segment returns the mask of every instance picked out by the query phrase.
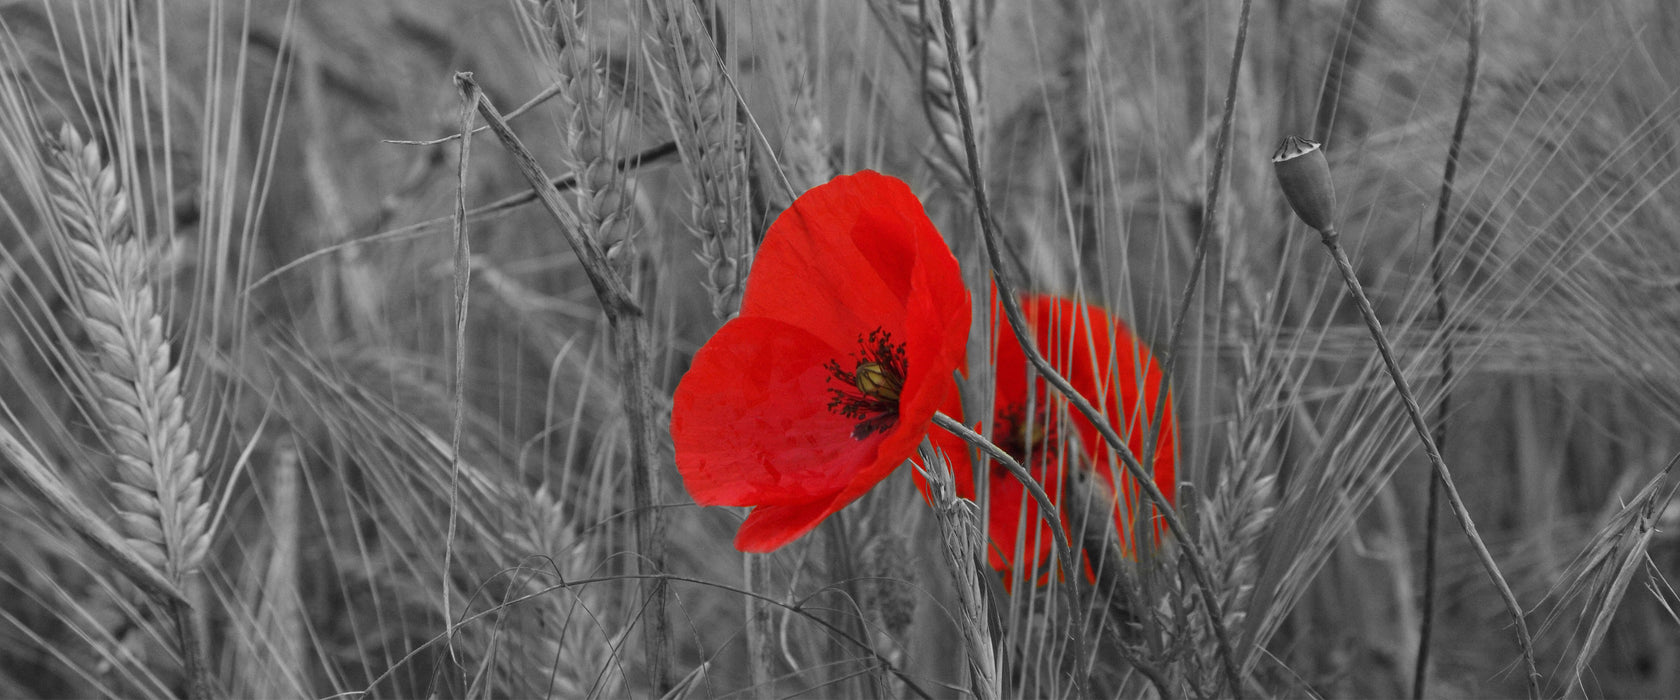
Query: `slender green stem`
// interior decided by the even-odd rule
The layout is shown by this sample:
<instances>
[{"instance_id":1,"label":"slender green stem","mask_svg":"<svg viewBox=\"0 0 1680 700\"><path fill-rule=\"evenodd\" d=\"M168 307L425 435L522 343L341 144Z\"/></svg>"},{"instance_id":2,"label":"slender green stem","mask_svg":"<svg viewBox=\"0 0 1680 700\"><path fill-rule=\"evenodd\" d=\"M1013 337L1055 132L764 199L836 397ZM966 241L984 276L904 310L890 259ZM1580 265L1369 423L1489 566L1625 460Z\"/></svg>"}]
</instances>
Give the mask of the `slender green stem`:
<instances>
[{"instance_id":1,"label":"slender green stem","mask_svg":"<svg viewBox=\"0 0 1680 700\"><path fill-rule=\"evenodd\" d=\"M176 625L187 678L187 697L191 700L211 700L215 695L211 691L207 660L192 607L183 601L177 600L169 602L169 609Z\"/></svg>"},{"instance_id":2,"label":"slender green stem","mask_svg":"<svg viewBox=\"0 0 1680 700\"><path fill-rule=\"evenodd\" d=\"M1447 218L1463 140L1478 78L1482 27L1482 9L1480 0L1469 0L1470 22L1466 76L1453 132L1449 144L1433 227L1430 267L1436 314L1440 329L1442 347L1440 359L1441 398L1435 414L1434 439L1443 449L1446 444L1454 373L1453 341L1443 259ZM1413 676L1412 699L1421 700L1425 694L1433 628L1439 529L1437 523L1441 485L1437 479L1431 479L1427 498L1422 604L1419 636Z\"/></svg>"},{"instance_id":3,"label":"slender green stem","mask_svg":"<svg viewBox=\"0 0 1680 700\"><path fill-rule=\"evenodd\" d=\"M1115 429L1044 357L1035 344L1032 333L1027 329L1015 288L1005 273L998 245L997 224L991 211L980 169L977 145L969 106L966 102L962 61L950 61L972 190L981 223L982 241L1008 323L1029 361L1043 378L1067 398L1070 404L1098 428L1108 445L1118 453L1126 470L1177 537L1185 559L1193 573L1219 648L1219 654L1227 676L1232 696L1238 700L1244 697L1243 685L1228 632L1225 627L1222 608L1213 590L1212 580L1199 546L1170 503L1155 484L1151 472L1144 468ZM948 50L955 54L954 23L949 0L939 0ZM1081 693L1089 695L1082 675L1076 679L1081 685ZM1075 629L1076 642L1083 648L1082 631Z\"/></svg>"},{"instance_id":4,"label":"slender green stem","mask_svg":"<svg viewBox=\"0 0 1680 700\"><path fill-rule=\"evenodd\" d=\"M1341 273L1348 289L1369 329L1414 428L1423 444L1437 479L1443 487L1449 506L1465 532L1486 572L1498 591L1515 626L1527 676L1530 698L1540 697L1539 676L1535 663L1532 640L1521 607L1479 534L1443 460L1413 392L1405 379L1387 338L1345 252L1339 242L1339 237L1333 227L1321 230L1320 235Z\"/></svg>"},{"instance_id":5,"label":"slender green stem","mask_svg":"<svg viewBox=\"0 0 1680 700\"><path fill-rule=\"evenodd\" d=\"M773 626L769 606L756 597L748 596L744 601L746 620L745 632L752 685L751 697L760 700L769 700L774 697L773 676L771 672L771 640L773 636ZM769 554L745 553L743 557L744 576L746 589L760 595L768 594L770 588L769 565Z\"/></svg>"}]
</instances>

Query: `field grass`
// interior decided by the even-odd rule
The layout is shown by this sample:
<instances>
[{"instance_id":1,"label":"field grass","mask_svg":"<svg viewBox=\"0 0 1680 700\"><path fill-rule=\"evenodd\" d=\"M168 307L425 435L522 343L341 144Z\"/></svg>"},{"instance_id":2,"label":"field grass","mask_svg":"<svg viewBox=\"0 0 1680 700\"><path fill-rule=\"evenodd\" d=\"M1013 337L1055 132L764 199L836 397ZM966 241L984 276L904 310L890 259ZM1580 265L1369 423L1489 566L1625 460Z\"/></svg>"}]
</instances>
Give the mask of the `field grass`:
<instances>
[{"instance_id":1,"label":"field grass","mask_svg":"<svg viewBox=\"0 0 1680 700\"><path fill-rule=\"evenodd\" d=\"M1680 122L1680 7L1669 0L1042 0L1038 1L468 0L309 2L17 0L0 4L0 660L0 697L1255 697L1664 697L1680 686L1680 478ZM955 253L976 307L965 396L972 408L991 390L985 293L995 268L1024 289L1088 300L1124 319L1168 367L1177 425L1176 529L1102 576L1035 587L1033 571L991 572L960 502L927 503L905 467L810 534L770 554L741 554L731 545L745 509L697 506L682 485L669 432L673 393L697 349L735 312L763 232L800 191L865 168L906 180ZM1531 680L1511 613L1460 521L1430 494L1431 462L1331 255L1284 201L1270 157L1289 134L1323 141L1335 191L1335 228L1477 531L1533 638Z\"/></svg>"}]
</instances>

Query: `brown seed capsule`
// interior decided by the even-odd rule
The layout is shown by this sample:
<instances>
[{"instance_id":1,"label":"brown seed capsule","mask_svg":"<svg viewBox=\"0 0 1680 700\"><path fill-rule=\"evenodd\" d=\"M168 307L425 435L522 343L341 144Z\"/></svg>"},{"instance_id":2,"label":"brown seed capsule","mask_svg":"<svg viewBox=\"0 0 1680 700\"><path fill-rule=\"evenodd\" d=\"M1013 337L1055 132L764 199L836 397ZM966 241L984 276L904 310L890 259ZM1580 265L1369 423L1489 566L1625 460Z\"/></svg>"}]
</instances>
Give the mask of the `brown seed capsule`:
<instances>
[{"instance_id":1,"label":"brown seed capsule","mask_svg":"<svg viewBox=\"0 0 1680 700\"><path fill-rule=\"evenodd\" d=\"M1308 226L1321 231L1333 225L1334 194L1329 168L1320 143L1293 136L1284 138L1272 159L1278 180L1287 200L1295 212Z\"/></svg>"}]
</instances>

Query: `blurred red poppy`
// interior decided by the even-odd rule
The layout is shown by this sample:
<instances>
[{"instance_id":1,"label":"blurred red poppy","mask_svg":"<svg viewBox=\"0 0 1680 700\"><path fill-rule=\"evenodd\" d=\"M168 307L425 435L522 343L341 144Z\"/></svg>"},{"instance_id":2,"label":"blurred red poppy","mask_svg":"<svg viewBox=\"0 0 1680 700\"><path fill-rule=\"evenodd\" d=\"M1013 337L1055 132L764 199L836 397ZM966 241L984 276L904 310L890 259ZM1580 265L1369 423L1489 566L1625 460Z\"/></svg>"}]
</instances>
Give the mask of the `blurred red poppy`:
<instances>
[{"instance_id":1,"label":"blurred red poppy","mask_svg":"<svg viewBox=\"0 0 1680 700\"><path fill-rule=\"evenodd\" d=\"M675 393L671 426L677 464L687 490L699 505L752 506L734 542L741 551L767 552L787 544L868 491L909 458L926 435L935 409L958 410L954 374L964 363L972 308L954 256L906 184L870 170L837 178L804 193L770 226L749 274L739 316L727 323L699 350ZM948 452L962 449L945 431L933 431Z\"/></svg>"},{"instance_id":2,"label":"blurred red poppy","mask_svg":"<svg viewBox=\"0 0 1680 700\"><path fill-rule=\"evenodd\" d=\"M993 441L1027 467L1058 505L1070 536L1079 537L1071 516L1077 509L1064 502L1063 478L1072 469L1084 469L1098 477L1089 481L1096 496L1108 499L1087 512L1110 513L1121 550L1131 553L1133 506L1142 502L1136 485L1097 429L1041 378L1035 378L1029 395L1027 361L1023 350L1008 327L994 289L991 318L996 366ZM1160 366L1126 324L1098 307L1051 295L1024 295L1022 302L1025 319L1046 359L1089 401L1098 408L1141 461L1157 397L1165 390ZM1019 555L1035 581L1048 580L1041 570L1053 548L1053 531L1039 518L1038 507L1008 470L994 463L988 474L990 562L994 568L1008 572ZM1170 398L1165 405L1154 454L1153 471L1156 484L1170 500L1174 497L1176 433ZM957 469L958 495L974 498L973 469ZM1121 489L1115 489L1115 476L1120 476Z\"/></svg>"}]
</instances>

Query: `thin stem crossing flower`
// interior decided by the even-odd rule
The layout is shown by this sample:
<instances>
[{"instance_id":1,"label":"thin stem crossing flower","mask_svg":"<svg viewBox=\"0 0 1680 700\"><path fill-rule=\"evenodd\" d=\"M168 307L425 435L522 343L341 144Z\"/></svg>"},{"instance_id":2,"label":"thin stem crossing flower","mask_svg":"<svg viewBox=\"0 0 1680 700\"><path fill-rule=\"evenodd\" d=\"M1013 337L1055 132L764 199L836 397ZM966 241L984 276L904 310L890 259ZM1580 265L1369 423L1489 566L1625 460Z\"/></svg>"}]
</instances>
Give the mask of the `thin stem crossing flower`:
<instances>
[{"instance_id":1,"label":"thin stem crossing flower","mask_svg":"<svg viewBox=\"0 0 1680 700\"><path fill-rule=\"evenodd\" d=\"M1000 301L993 294L993 345L996 355L996 395L992 417L994 442L1027 468L1053 498L1068 532L1107 531L1121 552L1133 553L1135 510L1141 503L1134 483L1105 444L1095 425L1067 406L1065 398L1030 373L1023 349L1002 321ZM1166 390L1160 365L1124 322L1098 307L1058 296L1029 294L1021 298L1025 318L1046 358L1083 396L1099 409L1136 455L1145 455L1145 439L1158 396ZM1009 572L1019 563L1030 571L1041 571L1052 549L1053 534L1015 476L994 463L987 475L991 566ZM1176 430L1170 398L1165 403L1151 466L1156 484L1171 500L1175 481ZM957 494L970 498L977 496L973 471L958 469ZM1076 512L1107 514L1103 522L1079 523L1071 515ZM1093 506L1068 500L1086 491L1103 501ZM1077 479L1082 488L1076 489L1071 476L1095 475L1095 479ZM1147 514L1139 522L1152 522Z\"/></svg>"}]
</instances>

